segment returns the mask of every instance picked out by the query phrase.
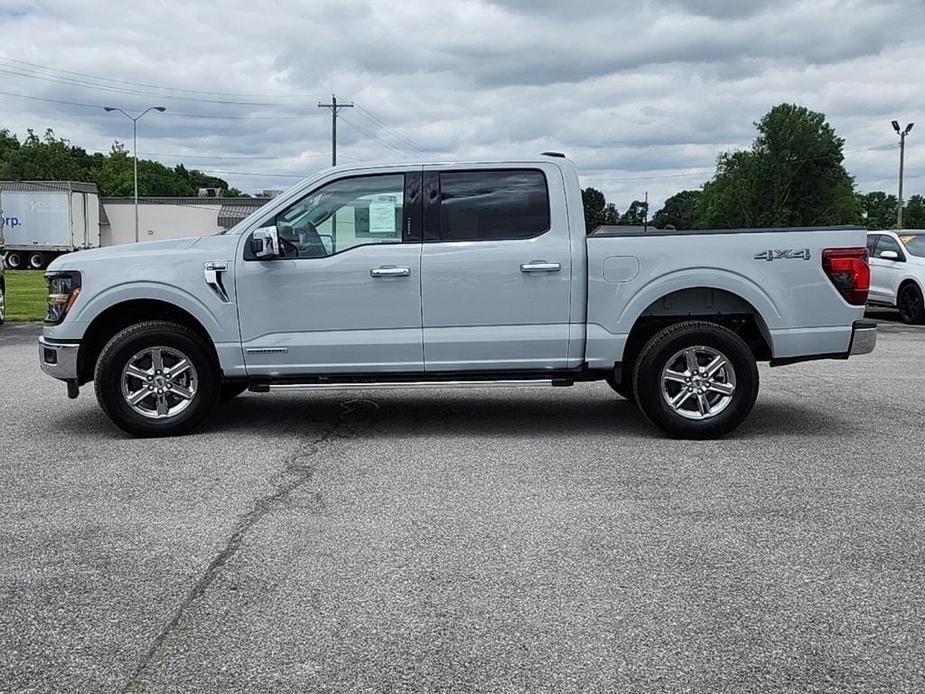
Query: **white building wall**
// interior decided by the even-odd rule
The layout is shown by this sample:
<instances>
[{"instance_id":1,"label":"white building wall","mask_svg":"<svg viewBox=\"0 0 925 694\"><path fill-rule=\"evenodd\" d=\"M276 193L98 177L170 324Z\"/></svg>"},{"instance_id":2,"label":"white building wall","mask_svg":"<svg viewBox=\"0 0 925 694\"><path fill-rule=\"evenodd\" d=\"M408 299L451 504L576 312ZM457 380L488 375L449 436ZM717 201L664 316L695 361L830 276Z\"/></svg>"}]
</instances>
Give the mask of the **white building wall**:
<instances>
[{"instance_id":1,"label":"white building wall","mask_svg":"<svg viewBox=\"0 0 925 694\"><path fill-rule=\"evenodd\" d=\"M203 204L191 205L139 203L139 241L150 241L213 234L223 230L218 224L218 215L222 204L207 205ZM135 225L134 218L134 206L130 203L104 203L104 208L111 224L102 226L101 245L106 246L133 242Z\"/></svg>"}]
</instances>

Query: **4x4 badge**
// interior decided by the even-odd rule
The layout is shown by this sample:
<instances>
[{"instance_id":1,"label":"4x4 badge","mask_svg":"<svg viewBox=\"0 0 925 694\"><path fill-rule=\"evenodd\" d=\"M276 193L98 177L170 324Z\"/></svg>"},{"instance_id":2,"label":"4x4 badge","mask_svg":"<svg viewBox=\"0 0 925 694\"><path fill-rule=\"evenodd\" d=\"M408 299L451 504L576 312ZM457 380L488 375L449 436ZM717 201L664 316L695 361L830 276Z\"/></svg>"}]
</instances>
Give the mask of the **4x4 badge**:
<instances>
[{"instance_id":1,"label":"4x4 badge","mask_svg":"<svg viewBox=\"0 0 925 694\"><path fill-rule=\"evenodd\" d=\"M760 251L754 254L754 260L772 261L782 259L789 259L810 260L811 256L810 249L805 248L801 249L786 249L780 250L772 249Z\"/></svg>"}]
</instances>

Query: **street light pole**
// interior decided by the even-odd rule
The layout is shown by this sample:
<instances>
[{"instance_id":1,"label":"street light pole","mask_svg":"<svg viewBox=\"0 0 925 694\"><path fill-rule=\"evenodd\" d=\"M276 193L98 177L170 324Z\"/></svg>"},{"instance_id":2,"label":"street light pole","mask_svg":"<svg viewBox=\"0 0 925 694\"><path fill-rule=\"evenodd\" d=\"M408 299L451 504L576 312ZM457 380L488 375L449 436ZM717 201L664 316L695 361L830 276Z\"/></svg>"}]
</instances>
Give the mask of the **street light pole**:
<instances>
[{"instance_id":1,"label":"street light pole","mask_svg":"<svg viewBox=\"0 0 925 694\"><path fill-rule=\"evenodd\" d=\"M119 112L133 122L133 167L134 189L134 214L135 222L134 239L135 243L139 243L139 223L138 190L137 127L137 121L150 111L155 110L161 112L167 111L164 106L153 106L146 109L134 117L119 107L104 106L105 112Z\"/></svg>"},{"instance_id":2,"label":"street light pole","mask_svg":"<svg viewBox=\"0 0 925 694\"><path fill-rule=\"evenodd\" d=\"M901 129L898 121L893 120L892 125L895 131L900 137L900 157L899 180L898 195L897 218L897 230L902 230L903 226L903 222L902 218L903 212L903 195L904 173L904 157L905 141L906 137L913 127L914 123L908 123L904 129Z\"/></svg>"}]
</instances>

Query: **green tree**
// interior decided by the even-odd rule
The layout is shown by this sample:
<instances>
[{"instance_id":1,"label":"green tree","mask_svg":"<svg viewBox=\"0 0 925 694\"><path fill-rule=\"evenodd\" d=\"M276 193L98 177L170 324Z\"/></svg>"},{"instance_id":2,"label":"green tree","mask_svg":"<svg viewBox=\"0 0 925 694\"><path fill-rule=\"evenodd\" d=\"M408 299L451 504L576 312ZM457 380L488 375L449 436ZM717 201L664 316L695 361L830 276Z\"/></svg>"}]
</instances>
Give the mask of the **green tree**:
<instances>
[{"instance_id":1,"label":"green tree","mask_svg":"<svg viewBox=\"0 0 925 694\"><path fill-rule=\"evenodd\" d=\"M603 215L605 225L615 225L619 223L620 214L614 203L607 203L604 208Z\"/></svg>"},{"instance_id":2,"label":"green tree","mask_svg":"<svg viewBox=\"0 0 925 694\"><path fill-rule=\"evenodd\" d=\"M582 197L586 229L586 233L590 233L600 226L605 224L605 214L606 200L604 194L591 186L582 190Z\"/></svg>"},{"instance_id":3,"label":"green tree","mask_svg":"<svg viewBox=\"0 0 925 694\"><path fill-rule=\"evenodd\" d=\"M0 132L0 179L9 178L6 171L7 166L7 162L14 152L19 149L20 145L18 138L7 129L2 129Z\"/></svg>"},{"instance_id":4,"label":"green tree","mask_svg":"<svg viewBox=\"0 0 925 694\"><path fill-rule=\"evenodd\" d=\"M132 196L134 189L134 170L132 157L121 143L115 142L109 154L96 153L90 154L82 148L71 145L68 140L56 137L50 128L41 138L30 129L22 144L9 130L0 130L0 179L21 180L66 180L95 182L103 196ZM182 164L172 168L155 161L140 159L138 163L139 194L146 197L157 196L196 196L200 187L224 188L230 196L242 196L241 190L230 187L226 181L197 170L186 169Z\"/></svg>"},{"instance_id":5,"label":"green tree","mask_svg":"<svg viewBox=\"0 0 925 694\"><path fill-rule=\"evenodd\" d=\"M89 172L84 170L81 163L88 156L85 150L73 146L65 139L57 138L52 130L48 129L41 138L30 129L24 141L17 147L12 147L7 135L4 150L3 177L14 180L64 180L87 181Z\"/></svg>"},{"instance_id":6,"label":"green tree","mask_svg":"<svg viewBox=\"0 0 925 694\"><path fill-rule=\"evenodd\" d=\"M856 223L860 212L854 192L854 181L843 166L843 139L839 138L823 114L797 105L784 103L774 107L756 125L758 134L750 150L722 154L718 157L716 175L705 185L694 226L721 228L742 227L799 226Z\"/></svg>"},{"instance_id":7,"label":"green tree","mask_svg":"<svg viewBox=\"0 0 925 694\"><path fill-rule=\"evenodd\" d=\"M904 207L903 216L903 227L911 229L925 229L925 196L918 194L910 197L907 203Z\"/></svg>"},{"instance_id":8,"label":"green tree","mask_svg":"<svg viewBox=\"0 0 925 694\"><path fill-rule=\"evenodd\" d=\"M618 224L625 226L640 226L644 225L647 216L648 208L648 203L634 199L627 210L620 218Z\"/></svg>"},{"instance_id":9,"label":"green tree","mask_svg":"<svg viewBox=\"0 0 925 694\"><path fill-rule=\"evenodd\" d=\"M881 191L875 191L865 194L857 193L857 201L860 213L860 220L868 229L875 230L889 229L895 227L897 214L897 196Z\"/></svg>"},{"instance_id":10,"label":"green tree","mask_svg":"<svg viewBox=\"0 0 925 694\"><path fill-rule=\"evenodd\" d=\"M688 230L694 228L695 211L702 195L701 190L683 190L668 198L661 209L656 212L653 218L653 226L660 229L672 228L678 230Z\"/></svg>"}]
</instances>

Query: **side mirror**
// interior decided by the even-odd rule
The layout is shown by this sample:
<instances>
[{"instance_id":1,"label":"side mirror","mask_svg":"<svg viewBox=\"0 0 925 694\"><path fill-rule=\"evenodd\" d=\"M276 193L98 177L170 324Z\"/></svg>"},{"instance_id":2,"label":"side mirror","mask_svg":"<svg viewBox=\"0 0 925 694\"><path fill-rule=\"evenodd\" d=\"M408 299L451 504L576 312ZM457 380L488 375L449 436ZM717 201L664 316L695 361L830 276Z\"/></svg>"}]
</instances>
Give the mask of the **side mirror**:
<instances>
[{"instance_id":1,"label":"side mirror","mask_svg":"<svg viewBox=\"0 0 925 694\"><path fill-rule=\"evenodd\" d=\"M268 260L279 256L279 242L277 228L274 226L260 228L254 231L250 241L250 247L252 252L257 259Z\"/></svg>"},{"instance_id":2,"label":"side mirror","mask_svg":"<svg viewBox=\"0 0 925 694\"><path fill-rule=\"evenodd\" d=\"M894 261L900 261L899 254L895 251L887 250L883 251L879 254L879 259Z\"/></svg>"}]
</instances>

